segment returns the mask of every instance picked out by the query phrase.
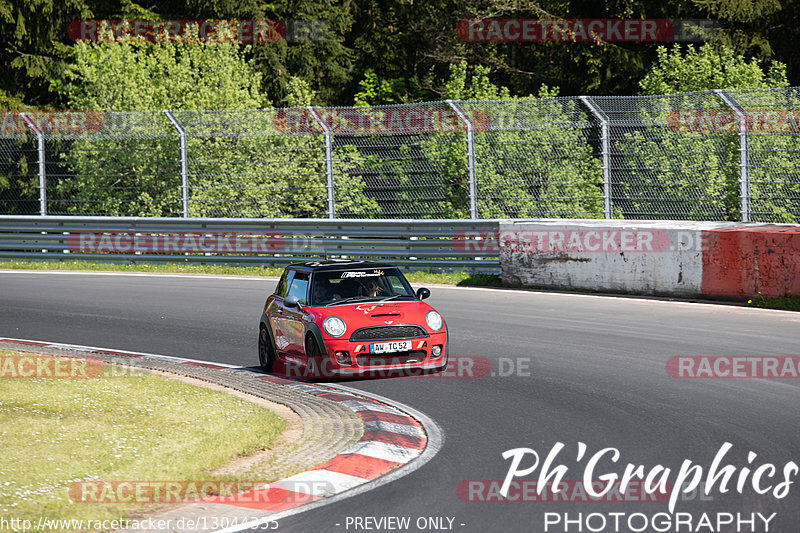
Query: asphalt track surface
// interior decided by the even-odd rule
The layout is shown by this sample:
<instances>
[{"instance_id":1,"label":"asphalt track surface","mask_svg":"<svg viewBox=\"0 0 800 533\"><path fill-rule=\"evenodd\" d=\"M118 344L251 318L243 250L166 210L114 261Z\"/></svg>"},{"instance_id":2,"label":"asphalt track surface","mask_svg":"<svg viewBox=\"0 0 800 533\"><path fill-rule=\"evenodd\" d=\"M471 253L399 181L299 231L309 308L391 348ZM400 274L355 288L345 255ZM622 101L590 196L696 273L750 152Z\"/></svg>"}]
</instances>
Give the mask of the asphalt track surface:
<instances>
[{"instance_id":1,"label":"asphalt track surface","mask_svg":"<svg viewBox=\"0 0 800 533\"><path fill-rule=\"evenodd\" d=\"M503 451L523 447L534 448L543 460L557 441L566 445L555 461L569 468L563 479L581 479L589 456L606 447L620 449L619 463L602 460L595 472L623 474L625 464L643 465L646 472L658 464L677 470L686 458L707 471L718 449L727 441L734 445L722 463L734 465L737 477L747 465L747 452L757 453L750 469L772 462L780 473L787 462L800 462L800 390L798 379L676 379L666 374L666 361L675 355L800 356L800 314L714 305L501 290L470 290L434 287L429 301L445 316L450 331L451 356L483 357L491 363L494 377L398 378L347 382L348 386L380 394L414 407L436 420L446 439L440 453L418 471L362 495L281 520L279 531L385 531L389 523L362 522L357 528L355 518L410 517L410 531L435 530L431 522L419 529L416 520L431 517L452 518L453 531L589 531L601 522L545 526L545 512L576 519L579 513L605 513L608 531L629 531L627 517L641 512L651 519L668 510L666 502L466 502L455 490L463 480L503 480L511 463L502 458ZM256 365L257 322L265 299L275 286L272 280L31 273L0 273L0 335L196 358L246 366ZM696 525L704 513L738 513L749 521L751 513L776 514L767 531L796 532L800 523L800 486L795 482L785 498L756 494L748 484L740 495L732 485L727 495L713 489L710 498L691 497L678 502L675 511L690 513ZM766 531L757 516L755 527L743 524L697 531ZM576 459L579 441L589 448L582 462ZM609 513L624 513L617 529ZM674 525L664 531L695 531ZM522 479L535 481L540 469Z\"/></svg>"}]
</instances>

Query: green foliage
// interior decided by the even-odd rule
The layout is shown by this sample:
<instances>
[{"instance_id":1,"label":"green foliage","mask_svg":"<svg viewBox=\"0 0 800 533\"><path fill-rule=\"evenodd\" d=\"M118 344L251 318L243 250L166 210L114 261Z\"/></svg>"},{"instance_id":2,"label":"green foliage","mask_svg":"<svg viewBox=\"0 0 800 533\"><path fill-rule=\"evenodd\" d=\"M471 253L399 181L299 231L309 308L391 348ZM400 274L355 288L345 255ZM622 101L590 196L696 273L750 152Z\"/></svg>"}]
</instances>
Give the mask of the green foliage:
<instances>
[{"instance_id":1,"label":"green foliage","mask_svg":"<svg viewBox=\"0 0 800 533\"><path fill-rule=\"evenodd\" d=\"M54 81L54 87L69 103L72 109L87 109L107 111L177 109L246 109L266 106L270 104L260 89L261 76L255 71L252 60L245 60L246 47L242 50L233 43L199 43L193 42L135 43L77 43L73 48L73 63L66 71L62 79Z\"/></svg>"},{"instance_id":2,"label":"green foliage","mask_svg":"<svg viewBox=\"0 0 800 533\"><path fill-rule=\"evenodd\" d=\"M355 94L354 99L355 105L360 107L381 104L387 104L400 103L405 89L405 81L402 77L389 80L379 80L375 72L371 70L366 70L364 77L359 83L360 90Z\"/></svg>"},{"instance_id":3,"label":"green foliage","mask_svg":"<svg viewBox=\"0 0 800 533\"><path fill-rule=\"evenodd\" d=\"M778 12L781 8L781 2L778 0L694 0L695 4L705 9L710 13L720 18L741 21L751 21Z\"/></svg>"},{"instance_id":4,"label":"green foliage","mask_svg":"<svg viewBox=\"0 0 800 533\"><path fill-rule=\"evenodd\" d=\"M221 216L278 218L283 217L327 218L328 214L328 197L323 136L319 134L304 134L286 135L276 127L281 118L277 112L264 111L260 112L232 112L221 117L191 112L176 113L176 117L183 122L194 124L188 144L190 165L189 172L191 188L190 211L192 216L214 217ZM378 206L364 195L362 182L356 177L346 179L351 163L345 159L334 164L335 203L337 215L368 216L376 213ZM221 129L220 122L229 124L227 128Z\"/></svg>"},{"instance_id":5,"label":"green foliage","mask_svg":"<svg viewBox=\"0 0 800 533\"><path fill-rule=\"evenodd\" d=\"M653 95L718 89L737 88L741 89L779 87L788 87L785 65L779 62L773 62L767 73L755 58L749 61L742 55L725 46L717 46L707 43L698 48L689 44L684 55L681 45L675 45L670 49L659 47L657 51L658 58L640 84L643 94Z\"/></svg>"},{"instance_id":6,"label":"green foliage","mask_svg":"<svg viewBox=\"0 0 800 533\"><path fill-rule=\"evenodd\" d=\"M583 133L589 125L582 111L574 101L561 101L550 98L534 98L497 102L461 102L462 107L481 109L492 117L491 129L476 134L478 209L481 217L492 218L512 217L517 218L599 218L603 217L602 175L599 161L593 157L591 147Z\"/></svg>"},{"instance_id":7,"label":"green foliage","mask_svg":"<svg viewBox=\"0 0 800 533\"><path fill-rule=\"evenodd\" d=\"M299 77L294 76L289 79L287 84L288 92L285 100L287 107L303 107L310 106L315 96L315 94L309 82Z\"/></svg>"},{"instance_id":8,"label":"green foliage","mask_svg":"<svg viewBox=\"0 0 800 533\"><path fill-rule=\"evenodd\" d=\"M602 198L600 166L582 135L582 129L574 122L582 116L574 102L561 102L554 99L559 90L542 85L539 89L539 98L509 99L509 89L491 84L488 68L476 66L470 78L467 74L467 65L463 62L451 67L451 74L446 84L448 97L464 98L458 105L469 113L476 127L475 140L476 178L479 216L485 218L510 217L520 218L537 217L567 217L596 218L602 216ZM468 188L466 170L461 162L461 187ZM454 161L464 161L466 154L458 154Z\"/></svg>"},{"instance_id":9,"label":"green foliage","mask_svg":"<svg viewBox=\"0 0 800 533\"><path fill-rule=\"evenodd\" d=\"M643 218L671 218L695 220L741 220L738 119L721 99L713 93L685 93L708 88L748 89L787 86L785 71L780 63L774 63L767 74L756 60L749 61L727 49L705 44L699 50L689 45L684 56L677 45L670 50L660 47L658 60L640 84L645 94L678 93L672 96L643 100L639 109L629 114L625 126L617 128L619 139L615 145L625 177L614 184L618 192L616 204L624 215L636 214ZM751 210L755 219L777 222L796 222L796 207L791 208L792 198L800 198L800 181L794 155L800 147L793 136L756 131L749 132ZM748 111L800 109L800 101L787 93L771 91L733 91L732 96ZM728 115L732 122L729 128L681 128L673 114L682 112L713 116Z\"/></svg>"},{"instance_id":10,"label":"green foliage","mask_svg":"<svg viewBox=\"0 0 800 533\"><path fill-rule=\"evenodd\" d=\"M616 143L616 148L625 163L625 177L616 183L620 193L615 203L625 218L699 220L741 220L739 205L738 169L734 140L730 135L716 135L704 133L686 133L674 132L665 127L661 130L645 132L641 129L634 129L624 134L624 138Z\"/></svg>"},{"instance_id":11,"label":"green foliage","mask_svg":"<svg viewBox=\"0 0 800 533\"><path fill-rule=\"evenodd\" d=\"M102 110L219 109L253 108L269 103L259 89L260 78L237 45L226 43L146 43L77 43L73 49L74 63L54 85L73 109ZM54 188L64 212L71 214L95 214L157 216L173 216L181 212L179 144L176 132L163 114L157 111L118 116L95 135L87 134L60 141L56 145L66 171Z\"/></svg>"},{"instance_id":12,"label":"green foliage","mask_svg":"<svg viewBox=\"0 0 800 533\"><path fill-rule=\"evenodd\" d=\"M451 66L444 97L453 100L473 122L475 129L476 180L479 217L575 217L594 218L602 216L602 195L600 166L583 136L582 113L573 102L555 100L556 88L540 87L539 93L543 97L497 101L509 97L509 89L494 85L489 79L489 70L481 66L470 67L465 61ZM464 218L470 216L466 130L455 113L443 104L421 106L417 112L451 116L456 126L453 131L440 130L417 135L387 134L352 140L346 150L357 164L354 174L365 180L367 194L373 191L384 215L398 214L423 218ZM387 112L374 108L371 113Z\"/></svg>"}]
</instances>

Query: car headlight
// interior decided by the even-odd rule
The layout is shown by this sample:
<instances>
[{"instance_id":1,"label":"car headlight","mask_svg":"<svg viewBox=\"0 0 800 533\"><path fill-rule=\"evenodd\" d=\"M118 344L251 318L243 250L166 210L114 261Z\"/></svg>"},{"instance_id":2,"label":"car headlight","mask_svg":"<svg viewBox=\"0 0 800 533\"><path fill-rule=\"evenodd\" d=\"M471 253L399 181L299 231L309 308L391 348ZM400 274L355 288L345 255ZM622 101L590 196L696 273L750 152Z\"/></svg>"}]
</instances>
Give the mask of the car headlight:
<instances>
[{"instance_id":1,"label":"car headlight","mask_svg":"<svg viewBox=\"0 0 800 533\"><path fill-rule=\"evenodd\" d=\"M439 331L443 326L443 320L441 316L438 312L434 311L429 311L426 315L426 321L428 325L431 329L435 331Z\"/></svg>"},{"instance_id":2,"label":"car headlight","mask_svg":"<svg viewBox=\"0 0 800 533\"><path fill-rule=\"evenodd\" d=\"M346 325L344 321L338 317L332 316L324 320L323 324L323 328L325 332L329 335L333 337L339 337L343 335L346 331Z\"/></svg>"}]
</instances>

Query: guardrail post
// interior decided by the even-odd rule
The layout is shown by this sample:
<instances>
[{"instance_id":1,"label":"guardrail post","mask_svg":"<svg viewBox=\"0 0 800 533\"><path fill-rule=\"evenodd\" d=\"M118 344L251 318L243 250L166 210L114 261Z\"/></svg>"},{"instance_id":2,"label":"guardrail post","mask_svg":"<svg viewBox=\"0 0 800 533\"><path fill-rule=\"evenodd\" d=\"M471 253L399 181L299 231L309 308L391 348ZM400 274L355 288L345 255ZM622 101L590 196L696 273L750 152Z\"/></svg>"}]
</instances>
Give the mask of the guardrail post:
<instances>
[{"instance_id":1,"label":"guardrail post","mask_svg":"<svg viewBox=\"0 0 800 533\"><path fill-rule=\"evenodd\" d=\"M740 184L741 218L741 222L750 222L750 175L747 113L741 105L725 90L717 89L713 91L731 110L735 112L739 121L739 145L740 159L739 163L740 169Z\"/></svg>"},{"instance_id":2,"label":"guardrail post","mask_svg":"<svg viewBox=\"0 0 800 533\"><path fill-rule=\"evenodd\" d=\"M47 216L46 174L45 165L45 147L44 134L30 117L25 113L21 113L20 116L28 127L33 131L37 138L38 164L39 191L40 211L41 216Z\"/></svg>"},{"instance_id":3,"label":"guardrail post","mask_svg":"<svg viewBox=\"0 0 800 533\"><path fill-rule=\"evenodd\" d=\"M170 110L163 110L163 112L169 120L178 133L180 140L180 153L181 175L182 213L183 218L189 218L189 212L188 177L188 160L186 134L185 130Z\"/></svg>"},{"instance_id":4,"label":"guardrail post","mask_svg":"<svg viewBox=\"0 0 800 533\"><path fill-rule=\"evenodd\" d=\"M472 122L469 118L453 100L446 100L446 102L456 113L460 120L464 122L467 132L466 136L467 146L468 172L469 188L470 210L470 219L478 219L477 200L477 191L475 163L474 144L474 130Z\"/></svg>"},{"instance_id":5,"label":"guardrail post","mask_svg":"<svg viewBox=\"0 0 800 533\"><path fill-rule=\"evenodd\" d=\"M307 106L308 110L323 130L324 134L325 152L325 160L328 203L328 219L335 219L334 187L332 157L332 132L312 106Z\"/></svg>"},{"instance_id":6,"label":"guardrail post","mask_svg":"<svg viewBox=\"0 0 800 533\"><path fill-rule=\"evenodd\" d=\"M580 100L600 123L601 131L601 153L603 184L604 219L612 219L611 187L610 184L610 151L609 118L595 103L591 97L587 96L579 96Z\"/></svg>"}]
</instances>

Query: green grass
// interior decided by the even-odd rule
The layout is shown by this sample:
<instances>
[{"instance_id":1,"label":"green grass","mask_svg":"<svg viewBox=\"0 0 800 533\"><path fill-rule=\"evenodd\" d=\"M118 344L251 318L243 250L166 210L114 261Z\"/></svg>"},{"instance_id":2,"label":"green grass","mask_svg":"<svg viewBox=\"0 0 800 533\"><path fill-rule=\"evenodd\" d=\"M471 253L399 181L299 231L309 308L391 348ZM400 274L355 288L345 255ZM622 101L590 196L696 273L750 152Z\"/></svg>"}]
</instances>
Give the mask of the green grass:
<instances>
[{"instance_id":1,"label":"green grass","mask_svg":"<svg viewBox=\"0 0 800 533\"><path fill-rule=\"evenodd\" d=\"M41 516L57 519L105 520L129 516L130 511L143 510L128 504L71 503L68 496L68 488L77 481L187 481L224 479L210 473L238 456L245 456L271 447L287 423L270 411L230 395L159 376L135 372L119 372L119 366L114 376L90 379L0 378L0 440L4 444L0 458L0 516L36 520ZM38 356L0 350L0 359L15 355Z\"/></svg>"},{"instance_id":2,"label":"green grass","mask_svg":"<svg viewBox=\"0 0 800 533\"><path fill-rule=\"evenodd\" d=\"M800 297L791 295L775 298L770 298L758 295L748 301L747 304L753 307L772 309L796 311L800 311Z\"/></svg>"},{"instance_id":3,"label":"green grass","mask_svg":"<svg viewBox=\"0 0 800 533\"><path fill-rule=\"evenodd\" d=\"M248 267L217 265L165 264L158 263L152 264L120 264L99 262L77 261L10 261L0 261L0 269L57 270L77 270L100 271L176 273L259 276L278 277L282 272L283 268L259 267ZM502 285L499 276L495 275L466 272L450 272L414 271L406 273L406 277L414 284L428 283L447 284L466 286L489 286L496 287Z\"/></svg>"},{"instance_id":4,"label":"green grass","mask_svg":"<svg viewBox=\"0 0 800 533\"><path fill-rule=\"evenodd\" d=\"M242 275L275 277L280 276L283 269L267 267L246 267L219 265L169 264L155 263L151 264L135 263L114 263L79 261L21 261L9 260L0 262L0 269L43 270L72 270L95 271L137 272L178 273L228 275Z\"/></svg>"}]
</instances>

